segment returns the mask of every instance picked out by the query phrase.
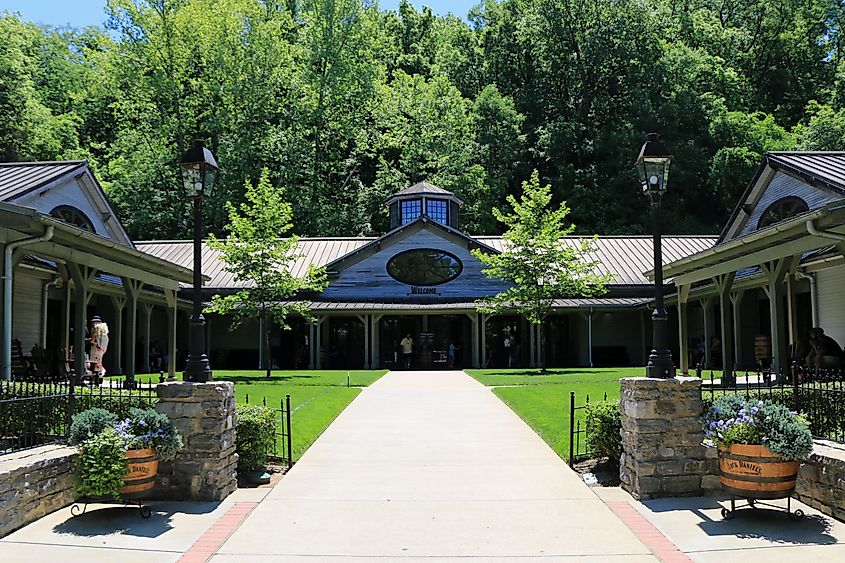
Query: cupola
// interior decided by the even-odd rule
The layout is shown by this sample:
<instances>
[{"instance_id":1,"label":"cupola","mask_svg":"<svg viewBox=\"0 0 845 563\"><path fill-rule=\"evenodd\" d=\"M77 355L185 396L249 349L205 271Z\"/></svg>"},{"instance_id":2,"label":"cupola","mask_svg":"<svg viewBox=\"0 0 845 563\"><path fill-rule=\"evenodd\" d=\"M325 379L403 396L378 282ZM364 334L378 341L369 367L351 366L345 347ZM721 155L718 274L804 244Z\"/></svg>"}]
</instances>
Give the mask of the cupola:
<instances>
[{"instance_id":1,"label":"cupola","mask_svg":"<svg viewBox=\"0 0 845 563\"><path fill-rule=\"evenodd\" d=\"M395 194L386 200L385 204L389 206L391 230L415 220L424 215L431 220L457 229L459 224L459 211L463 201L453 193L432 184L422 181Z\"/></svg>"}]
</instances>

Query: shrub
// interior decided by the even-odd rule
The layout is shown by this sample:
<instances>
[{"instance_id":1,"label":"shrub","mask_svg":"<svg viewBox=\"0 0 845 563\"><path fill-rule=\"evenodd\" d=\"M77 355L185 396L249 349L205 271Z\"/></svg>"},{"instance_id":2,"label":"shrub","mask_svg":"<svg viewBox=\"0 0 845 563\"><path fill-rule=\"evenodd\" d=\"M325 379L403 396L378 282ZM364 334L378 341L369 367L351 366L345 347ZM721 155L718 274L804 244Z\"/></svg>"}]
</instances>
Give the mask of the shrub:
<instances>
[{"instance_id":1,"label":"shrub","mask_svg":"<svg viewBox=\"0 0 845 563\"><path fill-rule=\"evenodd\" d=\"M269 407L254 405L242 405L237 407L237 417L238 421L236 450L239 456L238 463L238 471L247 471L263 469L267 461L268 456L273 452L276 426L276 416L274 411Z\"/></svg>"},{"instance_id":2,"label":"shrub","mask_svg":"<svg viewBox=\"0 0 845 563\"><path fill-rule=\"evenodd\" d=\"M75 490L80 496L109 496L115 499L119 499L119 489L123 486L128 464L124 454L124 441L112 427L107 427L99 433L84 442L80 449L80 453L74 462Z\"/></svg>"},{"instance_id":3,"label":"shrub","mask_svg":"<svg viewBox=\"0 0 845 563\"><path fill-rule=\"evenodd\" d=\"M785 406L762 400L748 400L738 395L726 395L715 400L704 416L707 437L724 447L737 443L763 445L767 445L772 452L780 455L786 460L798 460L806 458L812 451L812 435L807 421Z\"/></svg>"},{"instance_id":4,"label":"shrub","mask_svg":"<svg viewBox=\"0 0 845 563\"><path fill-rule=\"evenodd\" d=\"M117 422L117 416L114 414L102 408L93 408L76 414L72 417L72 421L68 437L68 441L70 445L79 445L97 435L108 427L113 427Z\"/></svg>"},{"instance_id":5,"label":"shrub","mask_svg":"<svg viewBox=\"0 0 845 563\"><path fill-rule=\"evenodd\" d=\"M608 457L613 464L618 464L622 453L622 446L620 433L621 427L621 420L619 407L616 402L606 401L601 401L586 404L586 442L588 447L596 457Z\"/></svg>"}]
</instances>

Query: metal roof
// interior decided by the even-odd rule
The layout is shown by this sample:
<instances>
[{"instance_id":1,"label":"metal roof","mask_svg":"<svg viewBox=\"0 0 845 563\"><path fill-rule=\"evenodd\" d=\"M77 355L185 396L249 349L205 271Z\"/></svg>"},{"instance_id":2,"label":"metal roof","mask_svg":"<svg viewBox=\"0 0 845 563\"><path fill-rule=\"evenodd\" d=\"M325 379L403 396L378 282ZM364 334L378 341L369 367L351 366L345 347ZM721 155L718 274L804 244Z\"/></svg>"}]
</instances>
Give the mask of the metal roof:
<instances>
[{"instance_id":1,"label":"metal roof","mask_svg":"<svg viewBox=\"0 0 845 563\"><path fill-rule=\"evenodd\" d=\"M593 242L594 251L587 256L597 263L596 274L610 274L612 278L611 285L651 285L644 273L653 269L653 244L651 236L608 236L599 238ZM662 242L663 261L664 265L712 247L716 243L717 236L663 236ZM481 236L476 238L501 252L503 238ZM564 241L573 246L579 245L586 237L566 237Z\"/></svg>"},{"instance_id":2,"label":"metal roof","mask_svg":"<svg viewBox=\"0 0 845 563\"><path fill-rule=\"evenodd\" d=\"M433 195L452 199L460 204L464 203L462 199L453 193L440 187L425 181L421 181L392 195L384 201L386 205L397 199L405 196L424 195Z\"/></svg>"},{"instance_id":3,"label":"metal roof","mask_svg":"<svg viewBox=\"0 0 845 563\"><path fill-rule=\"evenodd\" d=\"M431 310L476 310L478 305L474 302L434 302L430 303L410 302L343 302L313 301L308 304L310 309L316 311L345 311L349 312L368 311L386 311L395 310L408 311L418 310L422 311ZM554 307L558 309L577 309L593 308L602 309L630 307L649 303L650 298L576 298L555 300Z\"/></svg>"},{"instance_id":4,"label":"metal roof","mask_svg":"<svg viewBox=\"0 0 845 563\"><path fill-rule=\"evenodd\" d=\"M0 163L0 201L9 202L33 190L48 184L57 179L86 165L86 161L59 161L57 162L24 162Z\"/></svg>"},{"instance_id":5,"label":"metal roof","mask_svg":"<svg viewBox=\"0 0 845 563\"><path fill-rule=\"evenodd\" d=\"M293 275L299 277L304 275L309 265L321 267L373 240L371 237L357 237L353 238L301 238L298 251L303 257L296 260L292 265L291 271ZM193 268L193 241L144 241L135 243L138 250L188 268ZM203 241L202 252L203 275L211 278L204 287L222 289L235 289L244 286L235 280L233 275L224 269L225 265L218 251L213 250Z\"/></svg>"},{"instance_id":6,"label":"metal roof","mask_svg":"<svg viewBox=\"0 0 845 563\"><path fill-rule=\"evenodd\" d=\"M809 179L821 182L841 192L845 192L845 151L831 151L827 152L815 151L805 152L769 152L766 156L769 163L775 168L786 168Z\"/></svg>"},{"instance_id":7,"label":"metal roof","mask_svg":"<svg viewBox=\"0 0 845 563\"><path fill-rule=\"evenodd\" d=\"M644 274L653 264L651 236L611 236L599 238L594 244L595 252L590 254L590 258L597 261L599 273L610 273L613 277L612 285L651 285ZM309 265L324 266L377 239L370 237L348 238L300 238L299 252L305 256L294 263L291 271L296 276L303 275ZM182 266L192 268L193 248L191 241L148 241L135 243L137 249ZM666 264L712 247L716 236L665 236L663 240L663 259ZM242 286L226 271L218 253L203 243L202 256L204 274L211 279L206 288L234 289ZM472 238L497 250L502 250L502 236L481 236ZM579 244L585 237L566 237L565 242L574 245Z\"/></svg>"}]
</instances>

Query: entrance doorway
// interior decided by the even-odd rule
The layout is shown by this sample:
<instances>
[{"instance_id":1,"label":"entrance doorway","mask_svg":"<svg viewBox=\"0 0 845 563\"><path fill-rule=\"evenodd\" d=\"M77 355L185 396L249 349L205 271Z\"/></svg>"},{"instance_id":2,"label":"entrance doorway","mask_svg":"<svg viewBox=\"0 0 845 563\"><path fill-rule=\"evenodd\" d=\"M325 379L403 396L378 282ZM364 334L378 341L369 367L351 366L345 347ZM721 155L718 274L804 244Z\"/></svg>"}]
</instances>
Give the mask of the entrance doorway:
<instances>
[{"instance_id":1,"label":"entrance doorway","mask_svg":"<svg viewBox=\"0 0 845 563\"><path fill-rule=\"evenodd\" d=\"M472 333L470 320L467 315L457 315L424 315L386 316L379 320L379 365L389 369L403 369L401 342L406 335L410 335L414 343L410 369L428 370L433 369L461 369L468 366L471 360Z\"/></svg>"}]
</instances>

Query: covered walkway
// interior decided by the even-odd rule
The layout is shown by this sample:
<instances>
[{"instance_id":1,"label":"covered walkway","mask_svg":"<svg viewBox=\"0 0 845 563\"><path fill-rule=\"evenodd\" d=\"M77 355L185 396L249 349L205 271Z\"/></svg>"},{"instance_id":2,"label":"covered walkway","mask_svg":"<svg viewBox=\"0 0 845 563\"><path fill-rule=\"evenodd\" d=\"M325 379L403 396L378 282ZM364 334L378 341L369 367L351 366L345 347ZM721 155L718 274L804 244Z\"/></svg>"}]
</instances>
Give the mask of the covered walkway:
<instances>
[{"instance_id":1,"label":"covered walkway","mask_svg":"<svg viewBox=\"0 0 845 563\"><path fill-rule=\"evenodd\" d=\"M368 560L372 558L521 558L594 557L598 561L655 561L649 550L540 438L487 389L460 371L392 372L366 389L335 421L290 472L252 512L211 560L215 561Z\"/></svg>"}]
</instances>

